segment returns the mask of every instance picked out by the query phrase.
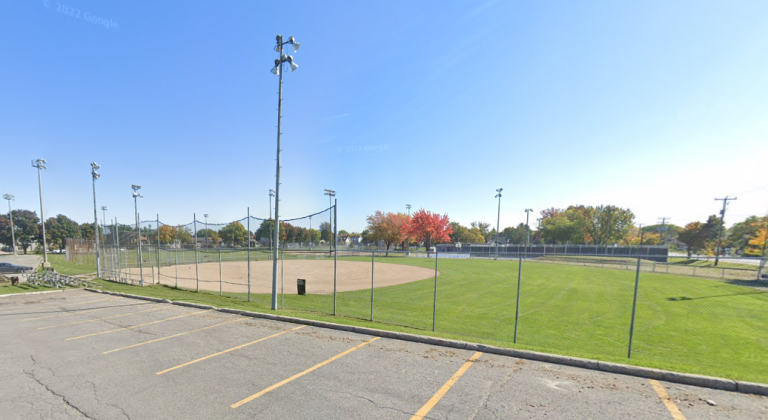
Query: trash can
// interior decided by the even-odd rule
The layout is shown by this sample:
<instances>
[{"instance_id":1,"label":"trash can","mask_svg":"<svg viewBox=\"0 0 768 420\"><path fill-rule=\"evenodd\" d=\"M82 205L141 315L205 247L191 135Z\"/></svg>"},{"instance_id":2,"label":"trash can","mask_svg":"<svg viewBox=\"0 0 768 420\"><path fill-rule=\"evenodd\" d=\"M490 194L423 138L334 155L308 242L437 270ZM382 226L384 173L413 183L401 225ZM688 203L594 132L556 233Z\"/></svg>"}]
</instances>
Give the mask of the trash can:
<instances>
[{"instance_id":1,"label":"trash can","mask_svg":"<svg viewBox=\"0 0 768 420\"><path fill-rule=\"evenodd\" d=\"M305 295L306 293L306 280L304 279L297 279L297 283L298 295Z\"/></svg>"}]
</instances>

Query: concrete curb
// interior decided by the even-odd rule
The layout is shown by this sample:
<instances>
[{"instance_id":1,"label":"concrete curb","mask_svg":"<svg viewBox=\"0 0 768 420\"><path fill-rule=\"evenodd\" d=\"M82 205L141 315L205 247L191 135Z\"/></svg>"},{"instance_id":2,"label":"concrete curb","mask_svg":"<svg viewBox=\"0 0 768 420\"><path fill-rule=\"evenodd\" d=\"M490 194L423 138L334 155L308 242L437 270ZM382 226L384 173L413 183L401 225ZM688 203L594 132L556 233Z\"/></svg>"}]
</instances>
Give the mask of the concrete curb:
<instances>
[{"instance_id":1,"label":"concrete curb","mask_svg":"<svg viewBox=\"0 0 768 420\"><path fill-rule=\"evenodd\" d=\"M356 333L437 346L468 350L568 366L681 384L735 392L768 396L768 384L762 384L691 374L675 372L657 369L553 354L494 346L434 337L355 326L270 314L210 306L180 301L172 301L122 293L112 292L85 288L87 291L124 297L165 303L196 308L214 310L225 313L304 325Z\"/></svg>"},{"instance_id":2,"label":"concrete curb","mask_svg":"<svg viewBox=\"0 0 768 420\"><path fill-rule=\"evenodd\" d=\"M6 297L17 296L33 295L40 294L54 293L59 292L63 292L63 290L53 290L49 291L30 292L22 293L12 293L0 295L0 298Z\"/></svg>"}]
</instances>

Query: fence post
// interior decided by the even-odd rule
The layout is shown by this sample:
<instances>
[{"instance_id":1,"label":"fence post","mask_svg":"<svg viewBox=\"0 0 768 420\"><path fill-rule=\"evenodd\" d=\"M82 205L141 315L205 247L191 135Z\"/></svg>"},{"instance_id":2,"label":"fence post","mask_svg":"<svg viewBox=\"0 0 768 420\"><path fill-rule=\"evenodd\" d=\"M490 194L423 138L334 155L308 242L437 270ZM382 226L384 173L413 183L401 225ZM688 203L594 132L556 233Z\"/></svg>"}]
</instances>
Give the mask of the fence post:
<instances>
[{"instance_id":1,"label":"fence post","mask_svg":"<svg viewBox=\"0 0 768 420\"><path fill-rule=\"evenodd\" d=\"M373 321L374 303L374 272L375 262L375 251L372 251L372 261L371 282L371 309L370 320Z\"/></svg>"},{"instance_id":2,"label":"fence post","mask_svg":"<svg viewBox=\"0 0 768 420\"><path fill-rule=\"evenodd\" d=\"M640 270L641 260L638 256L637 263L636 274L633 300L631 320L629 335L628 356L626 357L631 358L633 341L634 330L636 313L636 309L638 293L639 282L640 276Z\"/></svg>"},{"instance_id":3,"label":"fence post","mask_svg":"<svg viewBox=\"0 0 768 420\"><path fill-rule=\"evenodd\" d=\"M248 206L247 208L247 267L247 301L251 302L251 274L250 255L251 251L250 232L250 211Z\"/></svg>"},{"instance_id":4,"label":"fence post","mask_svg":"<svg viewBox=\"0 0 768 420\"><path fill-rule=\"evenodd\" d=\"M222 256L221 247L219 246L219 267L220 287L220 296L222 296Z\"/></svg>"},{"instance_id":5,"label":"fence post","mask_svg":"<svg viewBox=\"0 0 768 420\"><path fill-rule=\"evenodd\" d=\"M158 275L158 283L161 283L160 276L160 269L161 265L160 254L160 241L159 220L159 213L155 216L157 217L156 221L157 237L157 253Z\"/></svg>"},{"instance_id":6,"label":"fence post","mask_svg":"<svg viewBox=\"0 0 768 420\"><path fill-rule=\"evenodd\" d=\"M515 318L514 330L513 343L516 343L517 341L518 324L520 303L521 283L521 278L523 255L519 253L518 270L518 275L516 303Z\"/></svg>"},{"instance_id":7,"label":"fence post","mask_svg":"<svg viewBox=\"0 0 768 420\"><path fill-rule=\"evenodd\" d=\"M120 259L120 253L119 230L119 225L116 217L115 220L115 239L117 250L117 262L118 278L118 282L121 282L122 280L121 266Z\"/></svg>"},{"instance_id":8,"label":"fence post","mask_svg":"<svg viewBox=\"0 0 768 420\"><path fill-rule=\"evenodd\" d=\"M337 199L334 199L334 215L333 213L334 221L334 230L333 239L334 241L333 248L336 252L334 252L334 282L333 305L333 315L337 315L337 254L337 222Z\"/></svg>"},{"instance_id":9,"label":"fence post","mask_svg":"<svg viewBox=\"0 0 768 420\"><path fill-rule=\"evenodd\" d=\"M435 256L435 268L434 285L433 308L433 316L432 331L435 332L436 316L436 307L437 287L438 265L438 252L436 247Z\"/></svg>"},{"instance_id":10,"label":"fence post","mask_svg":"<svg viewBox=\"0 0 768 420\"><path fill-rule=\"evenodd\" d=\"M197 239L196 220L196 215L194 212L193 215L194 239L195 260L196 280L196 291L199 292L199 278L198 257L198 243Z\"/></svg>"},{"instance_id":11,"label":"fence post","mask_svg":"<svg viewBox=\"0 0 768 420\"><path fill-rule=\"evenodd\" d=\"M284 309L284 249L283 252L280 252L281 266L281 308Z\"/></svg>"},{"instance_id":12,"label":"fence post","mask_svg":"<svg viewBox=\"0 0 768 420\"><path fill-rule=\"evenodd\" d=\"M174 263L175 271L175 287L178 288L178 251L176 250L174 250L174 255L175 265Z\"/></svg>"},{"instance_id":13,"label":"fence post","mask_svg":"<svg viewBox=\"0 0 768 420\"><path fill-rule=\"evenodd\" d=\"M138 227L137 225L138 230L137 234L138 246L138 254L140 273L140 286L144 286L143 272L142 249L141 232L141 228L140 215L141 214L137 213L138 223Z\"/></svg>"}]
</instances>

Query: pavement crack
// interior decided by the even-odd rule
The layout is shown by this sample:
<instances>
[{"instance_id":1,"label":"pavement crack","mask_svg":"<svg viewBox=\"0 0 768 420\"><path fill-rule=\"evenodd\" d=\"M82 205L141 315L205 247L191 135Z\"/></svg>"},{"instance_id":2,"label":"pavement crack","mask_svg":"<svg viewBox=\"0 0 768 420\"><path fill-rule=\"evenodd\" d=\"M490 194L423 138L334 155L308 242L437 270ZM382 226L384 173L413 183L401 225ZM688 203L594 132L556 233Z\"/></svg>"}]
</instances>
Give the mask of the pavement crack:
<instances>
[{"instance_id":1,"label":"pavement crack","mask_svg":"<svg viewBox=\"0 0 768 420\"><path fill-rule=\"evenodd\" d=\"M378 408L383 409L395 411L409 416L414 414L394 407L392 407L379 405L376 401L361 395L358 395L347 392L344 393L350 396L364 400L369 402Z\"/></svg>"},{"instance_id":2,"label":"pavement crack","mask_svg":"<svg viewBox=\"0 0 768 420\"><path fill-rule=\"evenodd\" d=\"M59 398L69 407L70 407L85 417L89 419L96 420L87 414L75 405L65 396L55 391L35 376L34 372L24 370L23 372L30 378L44 388L51 394Z\"/></svg>"}]
</instances>

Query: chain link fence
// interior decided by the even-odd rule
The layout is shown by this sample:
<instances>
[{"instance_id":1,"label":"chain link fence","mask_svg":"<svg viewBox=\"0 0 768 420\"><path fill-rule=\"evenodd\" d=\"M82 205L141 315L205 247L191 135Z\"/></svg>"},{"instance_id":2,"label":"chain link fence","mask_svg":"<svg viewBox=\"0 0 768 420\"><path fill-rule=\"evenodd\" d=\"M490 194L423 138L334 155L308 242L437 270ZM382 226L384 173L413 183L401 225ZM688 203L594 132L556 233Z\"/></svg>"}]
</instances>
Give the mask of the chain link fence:
<instances>
[{"instance_id":1,"label":"chain link fence","mask_svg":"<svg viewBox=\"0 0 768 420\"><path fill-rule=\"evenodd\" d=\"M158 220L141 222L141 250L135 230L122 232L120 224L104 228L103 275L110 280L134 284L158 284L251 301L263 309L271 307L273 271L277 271L278 308L373 321L504 346L520 346L531 349L613 361L646 362L731 378L738 372L752 372L751 380L768 380L768 359L753 357L768 348L768 270L765 259L721 258L716 268L711 261L671 256L657 247L597 248L597 253L586 251L593 246L505 246L497 254L494 247L439 248L435 251L388 251L341 243L334 252L331 244L314 241L281 243L276 262L269 241L250 240L250 245L228 246L223 242L197 237L192 244L163 242L163 224ZM88 243L72 243L68 250L69 260L87 259ZM225 236L223 229L232 224L209 224L203 229ZM176 227L178 232L188 227L194 237L197 221ZM255 230L250 217L239 220L250 233ZM296 226L309 228L309 217L293 220ZM330 208L312 217L327 219Z\"/></svg>"}]
</instances>

